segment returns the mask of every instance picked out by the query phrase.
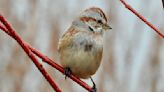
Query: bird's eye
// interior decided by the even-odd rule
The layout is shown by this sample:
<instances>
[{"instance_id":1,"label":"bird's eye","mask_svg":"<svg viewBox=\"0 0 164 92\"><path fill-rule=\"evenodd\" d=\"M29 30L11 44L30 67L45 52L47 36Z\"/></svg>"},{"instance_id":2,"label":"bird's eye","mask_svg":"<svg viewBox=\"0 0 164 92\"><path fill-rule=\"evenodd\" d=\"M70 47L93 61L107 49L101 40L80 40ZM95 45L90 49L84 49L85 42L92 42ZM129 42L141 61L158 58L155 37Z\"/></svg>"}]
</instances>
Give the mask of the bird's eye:
<instances>
[{"instance_id":1,"label":"bird's eye","mask_svg":"<svg viewBox=\"0 0 164 92\"><path fill-rule=\"evenodd\" d=\"M102 24L102 21L100 20L96 21L101 24Z\"/></svg>"}]
</instances>

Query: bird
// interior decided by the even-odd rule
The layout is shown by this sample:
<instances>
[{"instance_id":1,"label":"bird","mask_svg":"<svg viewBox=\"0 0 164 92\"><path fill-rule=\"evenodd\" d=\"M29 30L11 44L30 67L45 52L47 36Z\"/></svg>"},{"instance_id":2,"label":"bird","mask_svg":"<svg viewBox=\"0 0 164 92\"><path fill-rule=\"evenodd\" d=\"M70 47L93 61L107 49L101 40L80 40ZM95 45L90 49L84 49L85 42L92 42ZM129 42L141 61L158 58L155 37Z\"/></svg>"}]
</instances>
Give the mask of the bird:
<instances>
[{"instance_id":1,"label":"bird","mask_svg":"<svg viewBox=\"0 0 164 92\"><path fill-rule=\"evenodd\" d=\"M91 76L97 71L101 63L102 56L103 52L103 36L104 32L110 29L112 29L109 25L107 19L107 18L103 10L98 7L90 7L81 12L72 22L71 26L64 33L59 40L58 47L59 56L61 65L64 67L64 72L67 78L70 74L72 74L77 77L84 79L86 79L90 78L93 84L93 88L94 92L97 90L96 85L93 80Z\"/></svg>"}]
</instances>

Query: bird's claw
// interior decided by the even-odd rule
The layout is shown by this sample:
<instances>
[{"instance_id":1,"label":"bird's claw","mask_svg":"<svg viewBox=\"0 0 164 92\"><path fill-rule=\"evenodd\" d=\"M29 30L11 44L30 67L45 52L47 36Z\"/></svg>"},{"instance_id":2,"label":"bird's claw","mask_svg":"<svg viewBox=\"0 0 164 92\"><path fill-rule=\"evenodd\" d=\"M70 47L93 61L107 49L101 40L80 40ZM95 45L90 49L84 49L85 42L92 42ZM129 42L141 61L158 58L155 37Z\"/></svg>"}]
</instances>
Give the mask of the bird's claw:
<instances>
[{"instance_id":1,"label":"bird's claw","mask_svg":"<svg viewBox=\"0 0 164 92\"><path fill-rule=\"evenodd\" d=\"M97 92L96 84L94 82L91 76L90 78L93 84L93 86L91 90L91 92Z\"/></svg>"},{"instance_id":2,"label":"bird's claw","mask_svg":"<svg viewBox=\"0 0 164 92\"><path fill-rule=\"evenodd\" d=\"M68 76L72 75L70 74L72 73L70 68L69 67L65 67L67 68L64 68L65 80Z\"/></svg>"},{"instance_id":3,"label":"bird's claw","mask_svg":"<svg viewBox=\"0 0 164 92\"><path fill-rule=\"evenodd\" d=\"M91 90L91 92L97 92L97 89L95 85L94 84Z\"/></svg>"}]
</instances>

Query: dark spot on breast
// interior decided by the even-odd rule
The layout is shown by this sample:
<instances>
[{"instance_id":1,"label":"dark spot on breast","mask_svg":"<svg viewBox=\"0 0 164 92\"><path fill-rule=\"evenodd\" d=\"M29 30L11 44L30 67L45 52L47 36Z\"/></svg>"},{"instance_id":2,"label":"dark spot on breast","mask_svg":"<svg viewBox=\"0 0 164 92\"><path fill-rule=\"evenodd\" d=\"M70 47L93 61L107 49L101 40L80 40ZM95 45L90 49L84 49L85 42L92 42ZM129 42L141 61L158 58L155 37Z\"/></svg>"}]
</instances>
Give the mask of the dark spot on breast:
<instances>
[{"instance_id":1,"label":"dark spot on breast","mask_svg":"<svg viewBox=\"0 0 164 92\"><path fill-rule=\"evenodd\" d=\"M81 47L84 43L85 42L80 42Z\"/></svg>"},{"instance_id":2,"label":"dark spot on breast","mask_svg":"<svg viewBox=\"0 0 164 92\"><path fill-rule=\"evenodd\" d=\"M86 44L88 45L85 45L84 51L91 51L91 50L93 46L90 44Z\"/></svg>"}]
</instances>

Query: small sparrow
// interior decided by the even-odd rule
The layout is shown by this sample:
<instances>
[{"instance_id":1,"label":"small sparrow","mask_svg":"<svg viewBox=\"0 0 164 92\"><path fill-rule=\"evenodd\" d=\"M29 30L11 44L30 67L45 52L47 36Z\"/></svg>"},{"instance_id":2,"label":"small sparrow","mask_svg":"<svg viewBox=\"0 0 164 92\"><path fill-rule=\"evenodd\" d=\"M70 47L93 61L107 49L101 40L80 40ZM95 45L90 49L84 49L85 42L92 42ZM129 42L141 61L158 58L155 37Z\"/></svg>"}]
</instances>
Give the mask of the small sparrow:
<instances>
[{"instance_id":1,"label":"small sparrow","mask_svg":"<svg viewBox=\"0 0 164 92\"><path fill-rule=\"evenodd\" d=\"M69 29L65 32L61 38L60 38L58 46L58 50L60 55L60 62L63 67L64 67L66 76L69 76L71 73L76 76L84 79L91 78L91 80L93 83L93 88L96 92L96 87L91 77L97 70L100 65L102 57L103 49L103 35L106 30L111 29L111 28L107 23L107 19L104 13L101 9L96 7L92 7L83 11L72 23L72 24Z\"/></svg>"}]
</instances>

